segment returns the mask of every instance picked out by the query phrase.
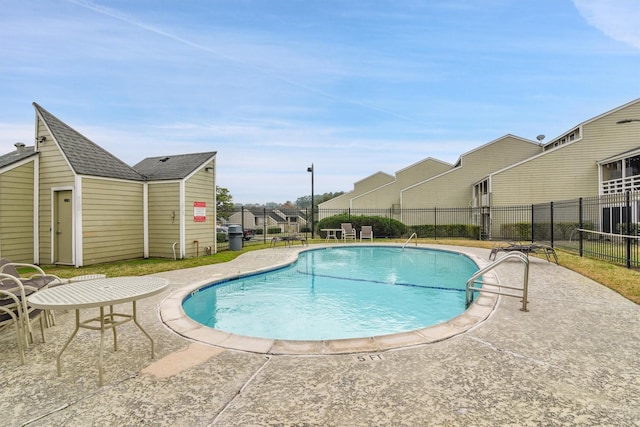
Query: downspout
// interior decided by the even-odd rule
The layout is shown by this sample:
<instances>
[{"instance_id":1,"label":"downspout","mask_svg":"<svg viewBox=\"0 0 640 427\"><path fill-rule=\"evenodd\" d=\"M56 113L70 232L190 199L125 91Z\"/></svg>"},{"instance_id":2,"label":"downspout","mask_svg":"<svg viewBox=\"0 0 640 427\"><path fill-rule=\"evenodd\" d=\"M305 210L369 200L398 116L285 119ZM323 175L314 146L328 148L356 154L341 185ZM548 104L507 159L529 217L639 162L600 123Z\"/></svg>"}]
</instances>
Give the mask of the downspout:
<instances>
[{"instance_id":1,"label":"downspout","mask_svg":"<svg viewBox=\"0 0 640 427\"><path fill-rule=\"evenodd\" d=\"M212 184L213 190L213 210L212 229L213 237L212 254L217 254L217 198L216 185L216 181L215 177L216 171L215 156L212 160L212 180L213 186Z\"/></svg>"},{"instance_id":2,"label":"downspout","mask_svg":"<svg viewBox=\"0 0 640 427\"><path fill-rule=\"evenodd\" d=\"M39 152L35 157L34 163L33 186L33 192L34 190L33 199L33 239L34 247L33 252L34 264L38 265L40 264L39 251L39 244L40 240L39 229L39 163Z\"/></svg>"},{"instance_id":3,"label":"downspout","mask_svg":"<svg viewBox=\"0 0 640 427\"><path fill-rule=\"evenodd\" d=\"M186 247L185 243L186 239L186 227L185 222L186 218L185 211L186 195L185 182L183 178L180 182L180 192L179 201L180 205L179 214L179 218L180 222L179 227L179 235L180 255L180 259L184 259L186 256Z\"/></svg>"},{"instance_id":4,"label":"downspout","mask_svg":"<svg viewBox=\"0 0 640 427\"><path fill-rule=\"evenodd\" d=\"M148 189L148 183L144 182L143 185L143 257L147 260L149 257L149 212Z\"/></svg>"},{"instance_id":5,"label":"downspout","mask_svg":"<svg viewBox=\"0 0 640 427\"><path fill-rule=\"evenodd\" d=\"M75 183L75 188L72 192L72 198L74 205L74 215L72 215L73 232L72 241L76 243L72 246L72 256L73 264L77 267L83 267L83 235L82 231L83 225L83 206L82 199L83 195L82 186L82 177L77 175L76 174Z\"/></svg>"}]
</instances>

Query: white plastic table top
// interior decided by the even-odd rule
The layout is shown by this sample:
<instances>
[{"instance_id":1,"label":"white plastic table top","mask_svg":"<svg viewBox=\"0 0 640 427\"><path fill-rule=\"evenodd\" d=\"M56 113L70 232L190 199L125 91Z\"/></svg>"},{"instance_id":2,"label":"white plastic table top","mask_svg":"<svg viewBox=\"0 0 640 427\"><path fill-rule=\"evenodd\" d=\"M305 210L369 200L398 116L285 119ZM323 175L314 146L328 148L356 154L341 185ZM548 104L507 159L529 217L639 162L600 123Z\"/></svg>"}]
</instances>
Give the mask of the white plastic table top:
<instances>
[{"instance_id":1,"label":"white plastic table top","mask_svg":"<svg viewBox=\"0 0 640 427\"><path fill-rule=\"evenodd\" d=\"M116 277L83 281L57 286L39 291L26 298L33 307L43 309L78 309L105 306L134 301L160 293L168 287L169 281L163 278L151 277Z\"/></svg>"},{"instance_id":2,"label":"white plastic table top","mask_svg":"<svg viewBox=\"0 0 640 427\"><path fill-rule=\"evenodd\" d=\"M341 229L321 229L321 231L326 232L326 240L333 239L338 240L337 233L344 231Z\"/></svg>"}]
</instances>

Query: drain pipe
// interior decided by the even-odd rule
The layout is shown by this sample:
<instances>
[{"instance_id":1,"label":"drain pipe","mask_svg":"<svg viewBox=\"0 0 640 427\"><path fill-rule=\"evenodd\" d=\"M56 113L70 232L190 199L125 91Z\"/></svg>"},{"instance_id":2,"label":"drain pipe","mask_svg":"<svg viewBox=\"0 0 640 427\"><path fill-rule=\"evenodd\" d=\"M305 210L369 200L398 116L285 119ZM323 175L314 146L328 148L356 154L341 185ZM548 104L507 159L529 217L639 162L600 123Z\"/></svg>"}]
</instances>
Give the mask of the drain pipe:
<instances>
[{"instance_id":1,"label":"drain pipe","mask_svg":"<svg viewBox=\"0 0 640 427\"><path fill-rule=\"evenodd\" d=\"M196 258L199 257L199 242L198 240L194 240L193 242L196 246Z\"/></svg>"},{"instance_id":2,"label":"drain pipe","mask_svg":"<svg viewBox=\"0 0 640 427\"><path fill-rule=\"evenodd\" d=\"M173 259L175 262L176 258L176 248L175 250L177 243L178 245L178 242L174 242L172 246L173 255Z\"/></svg>"}]
</instances>

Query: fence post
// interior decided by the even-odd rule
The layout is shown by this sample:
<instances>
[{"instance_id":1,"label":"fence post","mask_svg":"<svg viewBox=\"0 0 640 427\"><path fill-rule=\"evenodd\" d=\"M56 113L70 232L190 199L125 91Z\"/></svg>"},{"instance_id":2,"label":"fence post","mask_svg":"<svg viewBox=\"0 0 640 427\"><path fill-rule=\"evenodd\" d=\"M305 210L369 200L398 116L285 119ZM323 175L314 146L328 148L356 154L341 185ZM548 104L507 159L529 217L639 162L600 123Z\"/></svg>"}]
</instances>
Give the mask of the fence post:
<instances>
[{"instance_id":1,"label":"fence post","mask_svg":"<svg viewBox=\"0 0 640 427\"><path fill-rule=\"evenodd\" d=\"M550 228L551 226L550 235L550 242L552 248L554 245L554 217L553 212L554 214L554 207L553 202L554 201L550 202Z\"/></svg>"},{"instance_id":2,"label":"fence post","mask_svg":"<svg viewBox=\"0 0 640 427\"><path fill-rule=\"evenodd\" d=\"M393 209L391 208L387 208L386 211L388 215L387 215L389 231L391 228L391 224L393 217Z\"/></svg>"},{"instance_id":3,"label":"fence post","mask_svg":"<svg viewBox=\"0 0 640 427\"><path fill-rule=\"evenodd\" d=\"M534 213L535 209L533 203L531 206L531 243L534 243Z\"/></svg>"},{"instance_id":4,"label":"fence post","mask_svg":"<svg viewBox=\"0 0 640 427\"><path fill-rule=\"evenodd\" d=\"M266 243L267 241L267 236L268 228L266 218L266 207L263 207L263 221L262 219L263 225L263 243Z\"/></svg>"},{"instance_id":5,"label":"fence post","mask_svg":"<svg viewBox=\"0 0 640 427\"><path fill-rule=\"evenodd\" d=\"M579 235L579 256L582 257L583 255L583 233L582 229L584 229L583 218L583 199L581 196L579 199L579 210L578 214L579 218L579 230L580 228Z\"/></svg>"},{"instance_id":6,"label":"fence post","mask_svg":"<svg viewBox=\"0 0 640 427\"><path fill-rule=\"evenodd\" d=\"M625 206L626 216L625 226L626 242L626 267L631 269L631 214L630 195L630 191L626 191L625 196L625 200L626 208Z\"/></svg>"},{"instance_id":7,"label":"fence post","mask_svg":"<svg viewBox=\"0 0 640 427\"><path fill-rule=\"evenodd\" d=\"M244 222L244 206L241 206L241 225L243 232L243 238L244 236L244 227L245 229Z\"/></svg>"},{"instance_id":8,"label":"fence post","mask_svg":"<svg viewBox=\"0 0 640 427\"><path fill-rule=\"evenodd\" d=\"M434 240L437 240L437 207L434 207Z\"/></svg>"}]
</instances>

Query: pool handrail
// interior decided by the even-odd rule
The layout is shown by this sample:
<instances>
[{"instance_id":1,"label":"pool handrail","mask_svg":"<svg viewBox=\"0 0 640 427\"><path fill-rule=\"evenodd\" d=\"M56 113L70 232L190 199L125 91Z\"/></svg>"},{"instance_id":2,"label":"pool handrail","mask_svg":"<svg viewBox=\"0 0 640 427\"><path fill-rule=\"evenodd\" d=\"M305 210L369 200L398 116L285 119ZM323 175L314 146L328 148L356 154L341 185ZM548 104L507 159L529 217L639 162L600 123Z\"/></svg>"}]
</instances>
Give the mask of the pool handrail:
<instances>
[{"instance_id":1,"label":"pool handrail","mask_svg":"<svg viewBox=\"0 0 640 427\"><path fill-rule=\"evenodd\" d=\"M529 267L529 259L525 253L517 251L509 252L509 253L490 264L479 270L470 277L466 285L466 306L469 307L473 301L474 292L477 291L480 293L489 293L513 297L522 297L522 306L521 311L527 312L528 285ZM523 287L517 287L500 285L500 288L522 291L522 294L516 294L503 292L502 290L491 290L480 287L475 287L476 283L483 284L487 283L476 279L499 265L499 264L513 258L517 258L524 263L524 268Z\"/></svg>"},{"instance_id":2,"label":"pool handrail","mask_svg":"<svg viewBox=\"0 0 640 427\"><path fill-rule=\"evenodd\" d=\"M410 242L410 241L414 236L416 239L415 243L416 247L418 243L417 237L417 234L415 232L411 234L411 235L407 241L403 244L402 249L404 249L406 245Z\"/></svg>"}]
</instances>

